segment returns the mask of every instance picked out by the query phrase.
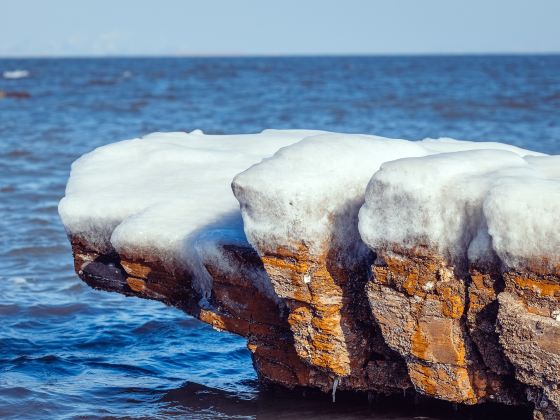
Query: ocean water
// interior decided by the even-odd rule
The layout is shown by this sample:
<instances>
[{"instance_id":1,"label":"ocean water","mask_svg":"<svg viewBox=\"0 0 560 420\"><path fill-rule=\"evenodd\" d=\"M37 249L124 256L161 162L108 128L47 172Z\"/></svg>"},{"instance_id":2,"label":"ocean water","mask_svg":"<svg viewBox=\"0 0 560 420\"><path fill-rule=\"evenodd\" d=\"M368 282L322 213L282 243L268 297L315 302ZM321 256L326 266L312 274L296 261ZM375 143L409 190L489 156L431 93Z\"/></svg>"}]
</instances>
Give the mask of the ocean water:
<instances>
[{"instance_id":1,"label":"ocean water","mask_svg":"<svg viewBox=\"0 0 560 420\"><path fill-rule=\"evenodd\" d=\"M560 153L560 56L444 56L438 57L72 59L0 60L0 121L0 418L169 418L375 418L464 418L474 414L415 406L368 404L365 397L347 397L333 405L328 398L266 390L258 385L243 338L218 332L180 312L157 303L89 289L73 274L71 251L56 211L73 161L85 152L104 144L156 131L190 131L197 128L210 133L247 133L269 128L307 128L366 133L411 139L445 136L475 140L497 140L548 153ZM5 79L2 72L18 69L30 71L27 78Z\"/></svg>"}]
</instances>

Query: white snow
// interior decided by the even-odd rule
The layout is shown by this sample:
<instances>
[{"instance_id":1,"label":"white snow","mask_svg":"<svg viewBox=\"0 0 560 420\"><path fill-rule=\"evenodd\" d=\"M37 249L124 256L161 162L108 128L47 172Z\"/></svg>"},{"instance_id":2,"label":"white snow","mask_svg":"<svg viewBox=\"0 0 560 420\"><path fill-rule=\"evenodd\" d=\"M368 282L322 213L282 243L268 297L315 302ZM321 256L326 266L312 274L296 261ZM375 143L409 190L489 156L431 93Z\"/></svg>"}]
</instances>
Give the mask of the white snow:
<instances>
[{"instance_id":1,"label":"white snow","mask_svg":"<svg viewBox=\"0 0 560 420\"><path fill-rule=\"evenodd\" d=\"M507 176L498 180L488 194L484 202L484 212L488 226L488 233L492 238L493 248L507 267L522 268L527 266L527 262L532 259L542 259L544 266L552 270L560 263L560 235L558 229L560 225L560 183L559 178L553 179L547 178L545 174L536 171L530 176Z\"/></svg>"},{"instance_id":2,"label":"white snow","mask_svg":"<svg viewBox=\"0 0 560 420\"><path fill-rule=\"evenodd\" d=\"M552 261L560 255L560 236L556 233L560 220L560 157L543 155L503 144L429 139L417 142L364 135L341 134L304 130L266 130L260 134L237 135L206 135L199 130L188 133L158 133L101 147L81 157L73 165L65 196L60 202L59 211L68 233L81 237L101 253L114 249L121 254L163 262L170 270L183 270L193 275L195 288L206 298L210 294L211 279L204 265L219 265L221 271L249 278L268 298L277 299L263 267L253 270L228 257L222 245L253 246L260 254L283 247L297 251L302 243L313 254L318 255L336 247L342 255L338 264L358 263L371 254L367 247L375 250L393 243L410 248L421 243L435 248L457 263L475 262L497 257L512 267L531 257L547 257ZM312 281L313 271L302 278L304 284Z\"/></svg>"},{"instance_id":3,"label":"white snow","mask_svg":"<svg viewBox=\"0 0 560 420\"><path fill-rule=\"evenodd\" d=\"M517 267L525 265L528 259L546 257L551 265L558 264L560 255L560 236L556 232L560 217L560 162L558 156L544 156L517 149L502 150L479 150L439 154L415 159L404 159L384 164L373 177L367 189L365 203L360 212L359 229L365 242L374 250L396 244L408 248L425 245L440 252L460 268L466 268L468 262L475 263L492 262L497 255L506 267Z\"/></svg>"},{"instance_id":4,"label":"white snow","mask_svg":"<svg viewBox=\"0 0 560 420\"><path fill-rule=\"evenodd\" d=\"M359 263L366 257L367 249L360 238L373 250L391 242L412 246L423 242L456 257L464 259L474 237L480 246L470 251L487 256L489 246L481 208L485 190L489 188L488 173L504 168L529 166L522 156L539 154L501 143L460 141L446 138L415 142L371 136L322 133L280 150L272 157L236 176L232 185L240 204L247 238L260 254L273 253L282 248L297 252L303 244L312 255L320 256L335 247L341 264ZM358 211L366 199L360 217L358 232ZM366 188L373 174L373 181L365 197Z\"/></svg>"},{"instance_id":5,"label":"white snow","mask_svg":"<svg viewBox=\"0 0 560 420\"><path fill-rule=\"evenodd\" d=\"M478 230L482 220L481 205L490 178L486 174L503 168L526 165L525 159L511 152L492 150L471 150L463 152L444 153L420 158L409 158L386 163L374 176L367 190L365 204L360 213L359 229L365 242L373 248L380 248L395 243L408 248L421 244L429 246L447 254L452 259L462 257Z\"/></svg>"},{"instance_id":6,"label":"white snow","mask_svg":"<svg viewBox=\"0 0 560 420\"><path fill-rule=\"evenodd\" d=\"M25 78L29 77L30 73L30 72L26 70L22 70L18 69L19 70L4 71L2 76L6 79L16 79Z\"/></svg>"},{"instance_id":7,"label":"white snow","mask_svg":"<svg viewBox=\"0 0 560 420\"><path fill-rule=\"evenodd\" d=\"M279 148L293 143L316 132L291 130L281 131L267 130L260 134L242 135L205 135L198 130L191 133L155 133L139 139L127 140L101 147L83 156L73 164L65 195L59 206L59 212L68 233L78 235L102 252L113 248L121 253L147 259L156 258L172 269L186 270L194 276L196 288L202 293L209 292L209 277L202 265L205 258L210 258L208 238L218 238L222 235L244 240L238 204L231 191L230 184L235 174L275 152ZM201 249L209 253L203 257L199 254ZM197 245L199 237L204 241Z\"/></svg>"},{"instance_id":8,"label":"white snow","mask_svg":"<svg viewBox=\"0 0 560 420\"><path fill-rule=\"evenodd\" d=\"M458 140L450 138L442 138L436 139L428 138L419 142L431 153L446 153L473 150L487 150L485 149L507 151L523 156L529 155L532 156L539 156L543 154L524 149L511 145L503 143L495 142L470 141Z\"/></svg>"},{"instance_id":9,"label":"white snow","mask_svg":"<svg viewBox=\"0 0 560 420\"><path fill-rule=\"evenodd\" d=\"M414 142L372 136L326 133L307 138L298 143L280 150L271 158L263 161L235 177L232 186L241 207L245 229L249 242L262 254L266 249L273 252L280 247L291 248L294 252L302 242L312 254L324 253L325 243L334 242L339 247L351 247L348 251L355 258L367 248L360 249L361 242L357 228L357 213L362 204L365 188L372 175L383 162L406 156L421 156L427 153L425 149Z\"/></svg>"}]
</instances>

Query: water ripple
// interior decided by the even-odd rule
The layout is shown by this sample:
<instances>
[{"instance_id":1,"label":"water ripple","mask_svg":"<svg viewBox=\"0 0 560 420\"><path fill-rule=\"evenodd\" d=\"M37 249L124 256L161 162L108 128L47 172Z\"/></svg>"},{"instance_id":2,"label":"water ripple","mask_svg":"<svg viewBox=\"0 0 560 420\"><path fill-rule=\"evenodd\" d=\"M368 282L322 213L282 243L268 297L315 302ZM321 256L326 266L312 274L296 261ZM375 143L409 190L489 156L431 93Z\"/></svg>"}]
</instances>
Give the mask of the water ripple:
<instances>
[{"instance_id":1,"label":"water ripple","mask_svg":"<svg viewBox=\"0 0 560 420\"><path fill-rule=\"evenodd\" d=\"M382 411L371 412L362 401L334 407L323 399L305 401L300 395L271 395L258 387L244 340L229 334L221 334L178 311L158 303L91 290L77 279L72 268L71 249L57 215L57 202L62 197L72 161L91 149L113 141L157 131L203 130L209 133L257 132L265 128L311 128L347 132L363 132L410 139L445 136L469 139L500 140L545 152L560 153L560 56L515 57L427 57L160 59L0 60L0 68L26 68L33 77L8 81L0 78L0 91L27 92L27 100L0 99L0 233L0 418L9 418L215 418L386 418ZM392 418L412 418L407 411L391 412Z\"/></svg>"}]
</instances>

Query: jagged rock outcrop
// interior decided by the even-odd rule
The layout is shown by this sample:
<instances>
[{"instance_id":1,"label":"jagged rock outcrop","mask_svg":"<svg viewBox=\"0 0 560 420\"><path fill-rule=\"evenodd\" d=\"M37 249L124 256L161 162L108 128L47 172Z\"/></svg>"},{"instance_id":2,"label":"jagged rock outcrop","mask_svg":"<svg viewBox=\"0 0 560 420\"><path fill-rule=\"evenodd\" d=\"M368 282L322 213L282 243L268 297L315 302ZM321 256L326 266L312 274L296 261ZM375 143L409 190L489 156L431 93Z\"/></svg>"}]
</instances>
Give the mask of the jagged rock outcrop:
<instances>
[{"instance_id":1,"label":"jagged rock outcrop","mask_svg":"<svg viewBox=\"0 0 560 420\"><path fill-rule=\"evenodd\" d=\"M353 334L363 347L359 350L371 354L371 359L352 359L353 364L358 360L363 363L350 375L325 369L323 364L318 366L302 357L295 342L288 308L268 298L243 274L243 270L264 270L262 261L252 248L233 245L224 245L223 252L240 263L239 275L232 275L230 271L224 273L220 266L206 265L213 279L211 298L201 306L201 296L192 287L190 275L184 272L171 272L159 261L145 261L134 257L111 252L100 253L81 238L70 237L76 272L87 284L96 289L121 293L130 296L156 300L181 309L218 330L227 331L247 337L256 370L262 380L292 388L298 386L318 388L326 392L332 390L334 381L344 376L344 381L338 385L339 389L371 391L387 394L397 393L412 387L404 365L396 353L392 355L378 334L376 346L389 354L376 353L366 345L368 339L376 329L364 306L361 313L366 319L353 319L350 326L345 327L345 331ZM324 358L327 353L334 361L336 352L347 352L346 343L337 342L343 335L337 336L338 330L323 338L330 352L322 350L317 353ZM307 349L311 353L316 352L314 341ZM333 312L340 318L342 306ZM349 314L343 317L349 319Z\"/></svg>"},{"instance_id":2,"label":"jagged rock outcrop","mask_svg":"<svg viewBox=\"0 0 560 420\"><path fill-rule=\"evenodd\" d=\"M405 250L396 245L379 251L378 258L373 267L373 277L367 288L367 293L374 316L380 323L384 338L391 347L405 358L411 380L421 393L449 401L470 404L491 401L514 404L521 389L512 377L512 372L504 361L493 330L497 314L492 310L495 302L494 283L482 280L475 276L459 276L445 259L429 248L419 246L411 250Z\"/></svg>"},{"instance_id":3,"label":"jagged rock outcrop","mask_svg":"<svg viewBox=\"0 0 560 420\"><path fill-rule=\"evenodd\" d=\"M333 282L331 274L323 274L301 256L283 254L271 263L269 257L263 258L270 272L283 269L298 286L292 287L292 310L269 299L241 274L237 276L222 272L219 266L206 266L213 279L211 299L206 305L199 305L200 295L193 290L188 274L169 272L161 263L144 261L114 252L101 254L76 237L71 237L76 273L93 288L156 300L177 307L220 330L232 332L246 337L259 377L264 381L289 387L304 386L330 391L336 378L340 381L339 389L371 391L389 394L415 389L422 394L447 401L472 404L490 401L508 404L534 404L538 418L558 419L558 390L560 366L560 325L556 319L560 305L560 279L529 273L504 273L506 290L496 293L488 275L477 272L462 280L455 278L452 271L425 249L402 255L394 251L379 254L368 281L340 288L340 300L334 300L332 292L320 294L326 282ZM264 269L262 260L251 247L224 246L223 250L247 269ZM303 353L294 340L294 331L306 323L324 334L319 337L309 332L310 340ZM301 296L297 293L310 266L314 267L316 287ZM332 318L321 319L321 298L331 304L332 312L338 319L329 330L328 325ZM347 354L349 370L334 372L341 365L336 358L339 354ZM306 320L290 320L291 311L313 312ZM355 305L366 298L369 306ZM467 293L463 281L469 284Z\"/></svg>"},{"instance_id":4,"label":"jagged rock outcrop","mask_svg":"<svg viewBox=\"0 0 560 420\"><path fill-rule=\"evenodd\" d=\"M412 393L449 402L472 405L490 402L534 407L535 419L560 419L560 244L555 213L560 202L559 174L555 157L526 156L531 152L501 144L442 141L409 142L366 136L337 135L313 132L269 132L240 139L194 133L133 140L85 156L74 165L71 182L59 209L72 243L76 273L92 287L159 301L177 307L218 329L246 336L260 380L288 387L313 387L326 392L337 389L393 394ZM183 178L159 183L144 175L147 171L164 166L163 175L181 173ZM233 140L248 148L246 153L239 153L242 164L229 163ZM287 146L268 159L273 147L254 148L264 140ZM192 168L204 169L208 160L213 169L198 180ZM232 178L235 198L223 196ZM144 151L163 160L143 162ZM234 177L253 158L258 163ZM336 157L336 165L325 164Z\"/></svg>"}]
</instances>

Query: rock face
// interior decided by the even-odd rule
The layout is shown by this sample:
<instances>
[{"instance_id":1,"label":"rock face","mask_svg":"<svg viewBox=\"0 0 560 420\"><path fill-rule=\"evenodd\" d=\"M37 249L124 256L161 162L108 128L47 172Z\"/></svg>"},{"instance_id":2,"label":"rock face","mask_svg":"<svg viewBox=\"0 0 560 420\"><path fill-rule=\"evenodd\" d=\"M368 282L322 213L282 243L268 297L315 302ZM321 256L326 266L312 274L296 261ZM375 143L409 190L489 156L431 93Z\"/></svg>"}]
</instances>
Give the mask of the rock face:
<instances>
[{"instance_id":1,"label":"rock face","mask_svg":"<svg viewBox=\"0 0 560 420\"><path fill-rule=\"evenodd\" d=\"M245 138L184 133L122 142L87 155L74 164L67 194L59 208L72 245L76 272L90 287L160 301L181 309L213 327L245 336L260 380L288 387L311 387L330 393L337 389L385 394L411 394L466 405L490 402L533 407L535 419L560 420L560 238L556 232L560 218L560 162L555 157L525 156L531 152L501 144L445 141L406 142L367 136L336 135L313 132L271 132ZM245 145L238 158L258 163L233 178L233 195L222 198L239 166L230 162L233 140ZM269 159L270 147L255 153L254 146L268 139L284 146ZM155 168L165 175L162 185L143 175ZM187 181L166 178L180 172ZM217 167L196 178L208 165ZM146 150L152 158L144 163Z\"/></svg>"},{"instance_id":2,"label":"rock face","mask_svg":"<svg viewBox=\"0 0 560 420\"><path fill-rule=\"evenodd\" d=\"M276 292L286 306L287 312L287 322L294 340L294 347L298 356L309 365L326 373L330 379L328 385L321 388L329 389L336 380L339 389L368 390L389 393L401 392L412 387L407 375L405 366L402 359L386 345L381 336L379 328L369 309L363 289L368 279L368 271L364 269L344 270L337 266L334 255L327 254L322 257L311 256L302 246L300 253L294 253L284 248L265 253L262 259L265 268L270 277Z\"/></svg>"},{"instance_id":3,"label":"rock face","mask_svg":"<svg viewBox=\"0 0 560 420\"><path fill-rule=\"evenodd\" d=\"M78 237L70 237L76 272L87 284L96 289L116 292L131 296L161 301L182 310L219 330L225 330L248 338L248 349L252 352L256 370L262 379L289 387L304 386L313 383L325 389L330 387L329 378L323 372L314 370L303 362L296 354L287 321L278 305L262 294L246 277L240 276L223 275L218 268L209 266L208 268L214 279L211 300L203 305L199 304L201 296L196 293L192 287L188 273L169 272L159 261L146 261L113 252L101 254ZM262 270L262 264L253 248L224 247L224 251L247 266Z\"/></svg>"},{"instance_id":4,"label":"rock face","mask_svg":"<svg viewBox=\"0 0 560 420\"><path fill-rule=\"evenodd\" d=\"M76 273L93 288L161 301L177 307L220 330L229 331L246 337L259 377L264 381L288 387L305 386L331 391L336 380L339 389L369 391L387 394L401 393L405 390L452 402L474 404L490 401L517 405L534 404L537 418L559 419L560 348L560 278L528 271L499 273L472 269L466 278L457 277L445 261L425 247L407 253L397 247L380 251L370 270L348 272L334 269L330 260L311 260L308 253L295 254L281 251L261 258L251 247L225 246L222 250L246 269L267 271L283 300L280 304L268 298L243 276L222 272L219 266L206 266L213 279L212 295L207 304L199 304L201 296L195 292L186 273L169 272L160 262L139 260L131 256L96 252L78 237L71 237Z\"/></svg>"},{"instance_id":5,"label":"rock face","mask_svg":"<svg viewBox=\"0 0 560 420\"><path fill-rule=\"evenodd\" d=\"M512 378L511 368L504 359L493 330L496 321L494 279L489 275L459 276L445 259L429 248L417 247L412 250L404 250L396 245L379 252L377 261L373 268L374 277L367 287L367 293L374 316L378 319L386 342L406 359L410 377L416 389L422 393L453 402L469 404L492 401L514 404L521 389Z\"/></svg>"},{"instance_id":6,"label":"rock face","mask_svg":"<svg viewBox=\"0 0 560 420\"><path fill-rule=\"evenodd\" d=\"M498 296L499 307L497 329L501 346L506 357L514 365L516 379L527 386L527 399L535 404L535 409L542 418L560 418L560 271L558 266L554 273L547 272L538 261L533 261L526 270L505 272L504 276L505 282L505 291Z\"/></svg>"}]
</instances>

